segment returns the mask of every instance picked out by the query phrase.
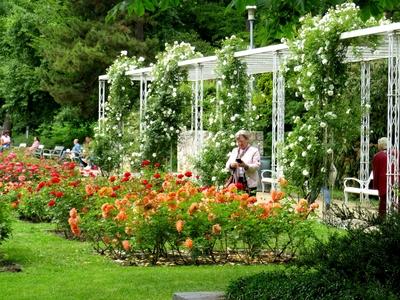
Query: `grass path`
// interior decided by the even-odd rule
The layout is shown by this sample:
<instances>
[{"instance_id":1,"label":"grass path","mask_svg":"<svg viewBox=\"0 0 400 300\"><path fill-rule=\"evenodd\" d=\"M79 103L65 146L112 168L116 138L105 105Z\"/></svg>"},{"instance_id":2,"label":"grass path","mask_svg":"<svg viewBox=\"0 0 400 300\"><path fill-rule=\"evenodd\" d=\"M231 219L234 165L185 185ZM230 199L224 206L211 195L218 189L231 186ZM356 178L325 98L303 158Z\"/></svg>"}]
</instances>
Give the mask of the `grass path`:
<instances>
[{"instance_id":1,"label":"grass path","mask_svg":"<svg viewBox=\"0 0 400 300\"><path fill-rule=\"evenodd\" d=\"M257 272L279 268L275 265L269 266L191 266L169 267L122 267L106 258L93 253L90 244L66 240L52 233L53 225L49 224L34 224L18 221L13 224L14 233L12 238L0 245L0 255L4 258L22 266L23 271L18 273L0 272L0 300L13 299L105 299L109 300L120 299L172 299L173 293L179 291L224 290L230 280Z\"/></svg>"}]
</instances>

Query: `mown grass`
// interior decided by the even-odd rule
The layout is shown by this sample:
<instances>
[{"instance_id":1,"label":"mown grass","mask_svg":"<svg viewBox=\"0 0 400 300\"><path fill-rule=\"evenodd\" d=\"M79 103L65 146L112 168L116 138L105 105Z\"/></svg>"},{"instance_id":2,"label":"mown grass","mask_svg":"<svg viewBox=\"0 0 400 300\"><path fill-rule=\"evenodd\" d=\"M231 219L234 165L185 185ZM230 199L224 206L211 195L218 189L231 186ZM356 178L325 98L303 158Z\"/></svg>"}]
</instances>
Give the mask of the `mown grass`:
<instances>
[{"instance_id":1,"label":"mown grass","mask_svg":"<svg viewBox=\"0 0 400 300\"><path fill-rule=\"evenodd\" d=\"M12 238L0 246L0 257L21 265L24 271L18 273L0 272L0 299L128 299L172 299L173 292L184 291L199 291L224 290L230 281L239 277L256 273L262 271L274 270L284 267L279 265L255 266L233 266L229 265L221 266L190 266L168 267L123 267L105 257L95 254L88 243L66 240L52 233L54 226L50 224L35 224L19 221L14 224L14 234Z\"/></svg>"}]
</instances>

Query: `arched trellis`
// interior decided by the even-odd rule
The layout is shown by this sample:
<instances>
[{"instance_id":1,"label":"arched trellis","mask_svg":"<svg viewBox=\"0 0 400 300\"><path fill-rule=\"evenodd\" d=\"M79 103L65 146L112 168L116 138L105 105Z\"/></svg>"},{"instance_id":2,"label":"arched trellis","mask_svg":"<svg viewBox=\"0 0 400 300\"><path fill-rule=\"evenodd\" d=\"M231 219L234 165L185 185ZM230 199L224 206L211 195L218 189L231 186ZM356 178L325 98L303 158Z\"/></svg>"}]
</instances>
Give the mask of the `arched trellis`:
<instances>
[{"instance_id":1,"label":"arched trellis","mask_svg":"<svg viewBox=\"0 0 400 300\"><path fill-rule=\"evenodd\" d=\"M387 171L387 206L390 211L394 204L399 205L400 169L400 44L399 40L400 22L391 24L379 26L343 33L340 39L348 39L366 36L378 35L383 38L376 50L365 47L349 48L346 57L347 62L361 62L361 105L365 107L369 105L370 81L370 68L369 61L380 59L388 59L388 103L387 120L388 154ZM273 128L272 161L272 168L277 177L283 173L279 165L279 145L283 143L284 133L284 79L279 69L280 61L285 58L288 48L285 44L271 46L236 52L234 56L246 62L249 75L272 72L274 76L273 85L273 113L272 124ZM178 66L188 69L188 80L193 82L192 121L192 128L197 136L195 153L202 148L202 139L199 135L203 129L202 122L203 80L217 79L214 71L217 60L216 56L212 56L178 62ZM361 143L360 180L366 180L369 175L369 109L363 109L361 124ZM150 68L143 68L130 71L126 73L135 81L141 81L141 116L144 115L147 84L147 80L151 81ZM105 83L107 76L99 76L99 123L101 127L101 120L105 115L104 107L105 99Z\"/></svg>"}]
</instances>

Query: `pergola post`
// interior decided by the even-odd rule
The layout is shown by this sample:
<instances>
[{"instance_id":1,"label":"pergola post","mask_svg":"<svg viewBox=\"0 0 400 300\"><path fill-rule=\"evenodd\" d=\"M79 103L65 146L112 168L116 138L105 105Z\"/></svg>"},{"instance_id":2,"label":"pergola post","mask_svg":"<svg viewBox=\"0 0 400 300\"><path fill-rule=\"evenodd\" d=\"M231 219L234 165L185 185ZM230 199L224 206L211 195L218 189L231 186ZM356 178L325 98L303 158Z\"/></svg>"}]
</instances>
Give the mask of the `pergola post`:
<instances>
[{"instance_id":1,"label":"pergola post","mask_svg":"<svg viewBox=\"0 0 400 300\"><path fill-rule=\"evenodd\" d=\"M192 124L194 120L194 138L195 154L197 155L200 151L202 147L203 141L203 95L203 91L204 87L203 82L203 72L202 67L199 63L196 67L196 73L194 86L192 84L192 88L194 87L194 102L192 102Z\"/></svg>"},{"instance_id":2,"label":"pergola post","mask_svg":"<svg viewBox=\"0 0 400 300\"><path fill-rule=\"evenodd\" d=\"M387 137L388 141L387 148L387 211L389 212L393 209L398 207L399 203L400 173L400 97L400 42L399 35L395 32L390 32L388 36L389 45L388 62L388 100L387 123Z\"/></svg>"},{"instance_id":3,"label":"pergola post","mask_svg":"<svg viewBox=\"0 0 400 300\"><path fill-rule=\"evenodd\" d=\"M219 129L222 129L223 124L222 123L222 116L220 100L220 92L222 88L222 81L219 79L217 79L216 82L216 117L215 115L216 120L219 124Z\"/></svg>"},{"instance_id":4,"label":"pergola post","mask_svg":"<svg viewBox=\"0 0 400 300\"><path fill-rule=\"evenodd\" d=\"M140 105L139 114L140 126L139 124L140 135L142 135L145 129L145 119L144 121L147 105L147 80L144 74L141 74L140 77Z\"/></svg>"},{"instance_id":5,"label":"pergola post","mask_svg":"<svg viewBox=\"0 0 400 300\"><path fill-rule=\"evenodd\" d=\"M284 78L281 71L279 67L280 61L280 54L277 52L275 52L273 58L273 90L272 113L272 147L271 168L273 172L272 176L275 180L283 175L283 170L282 165L278 162L282 155L281 151L284 139L284 119L285 97L285 87ZM273 184L275 189L277 184Z\"/></svg>"},{"instance_id":6,"label":"pergola post","mask_svg":"<svg viewBox=\"0 0 400 300\"><path fill-rule=\"evenodd\" d=\"M370 138L369 140L370 126L370 63L365 61L361 62L361 110L362 108L361 123L360 148L361 148L360 157L360 172L359 176L361 181L364 182L368 181L370 171L369 170L369 146ZM368 196L360 192L360 201L368 200Z\"/></svg>"},{"instance_id":7,"label":"pergola post","mask_svg":"<svg viewBox=\"0 0 400 300\"><path fill-rule=\"evenodd\" d=\"M248 83L248 91L247 95L248 99L248 108L250 112L252 109L252 96L254 93L254 83L255 79L253 75L248 75L249 80Z\"/></svg>"},{"instance_id":8,"label":"pergola post","mask_svg":"<svg viewBox=\"0 0 400 300\"><path fill-rule=\"evenodd\" d=\"M99 92L98 111L98 127L100 132L102 132L104 128L103 129L103 124L105 116L105 102L106 90L105 92L106 86L106 81L104 80L99 80Z\"/></svg>"}]
</instances>

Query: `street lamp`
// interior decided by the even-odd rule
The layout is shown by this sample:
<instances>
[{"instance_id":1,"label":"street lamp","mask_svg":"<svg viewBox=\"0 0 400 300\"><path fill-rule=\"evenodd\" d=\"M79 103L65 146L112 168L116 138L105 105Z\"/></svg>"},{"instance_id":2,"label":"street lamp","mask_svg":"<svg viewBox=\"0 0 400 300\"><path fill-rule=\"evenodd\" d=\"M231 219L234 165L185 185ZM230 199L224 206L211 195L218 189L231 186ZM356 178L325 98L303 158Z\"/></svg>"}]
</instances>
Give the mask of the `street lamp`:
<instances>
[{"instance_id":1,"label":"street lamp","mask_svg":"<svg viewBox=\"0 0 400 300\"><path fill-rule=\"evenodd\" d=\"M248 13L248 18L250 30L250 49L252 49L254 48L253 35L253 28L255 17L255 12L257 7L255 6L246 6L246 9Z\"/></svg>"}]
</instances>

